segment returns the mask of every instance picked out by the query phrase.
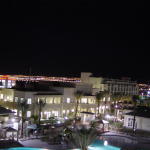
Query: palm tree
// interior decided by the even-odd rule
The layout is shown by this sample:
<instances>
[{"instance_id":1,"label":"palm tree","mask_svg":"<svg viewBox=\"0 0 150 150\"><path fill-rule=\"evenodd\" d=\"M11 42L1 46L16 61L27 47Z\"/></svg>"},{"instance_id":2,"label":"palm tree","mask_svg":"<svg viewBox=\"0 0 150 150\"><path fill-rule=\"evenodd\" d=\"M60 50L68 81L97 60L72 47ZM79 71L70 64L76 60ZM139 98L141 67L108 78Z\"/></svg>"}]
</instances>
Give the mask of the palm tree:
<instances>
[{"instance_id":1,"label":"palm tree","mask_svg":"<svg viewBox=\"0 0 150 150\"><path fill-rule=\"evenodd\" d=\"M88 150L88 146L93 143L96 139L97 137L97 133L95 129L91 128L87 129L89 128L82 127L81 129L76 129L73 131L72 132L70 142L71 140L76 147L81 149L82 150Z\"/></svg>"},{"instance_id":2,"label":"palm tree","mask_svg":"<svg viewBox=\"0 0 150 150\"><path fill-rule=\"evenodd\" d=\"M100 112L99 108L101 103L101 101L104 96L103 92L98 92L96 95L96 101L98 109L97 110L97 114L99 117Z\"/></svg>"},{"instance_id":3,"label":"palm tree","mask_svg":"<svg viewBox=\"0 0 150 150\"><path fill-rule=\"evenodd\" d=\"M104 92L103 90L103 97L105 97L104 105L105 107L104 112L104 116L106 112L106 106L108 101L107 101L109 96L109 92L105 90Z\"/></svg>"},{"instance_id":4,"label":"palm tree","mask_svg":"<svg viewBox=\"0 0 150 150\"><path fill-rule=\"evenodd\" d=\"M83 92L79 91L78 91L74 93L76 101L75 108L75 112L74 117L76 118L78 113L78 109L80 101L83 95Z\"/></svg>"},{"instance_id":5,"label":"palm tree","mask_svg":"<svg viewBox=\"0 0 150 150\"><path fill-rule=\"evenodd\" d=\"M122 100L122 96L123 97L121 93L113 93L112 97L111 95L112 101L114 106L113 106L115 111L115 115L117 118L117 111L116 110L118 102Z\"/></svg>"},{"instance_id":6,"label":"palm tree","mask_svg":"<svg viewBox=\"0 0 150 150\"><path fill-rule=\"evenodd\" d=\"M134 115L133 120L133 133L135 130L135 123L136 119L135 121L136 117L136 111L137 101L139 100L139 96L137 95L133 95L132 97L132 101L134 105L134 110L133 111Z\"/></svg>"},{"instance_id":7,"label":"palm tree","mask_svg":"<svg viewBox=\"0 0 150 150\"><path fill-rule=\"evenodd\" d=\"M32 115L31 118L33 119L33 123L36 124L37 124L38 120L38 115Z\"/></svg>"},{"instance_id":8,"label":"palm tree","mask_svg":"<svg viewBox=\"0 0 150 150\"><path fill-rule=\"evenodd\" d=\"M29 107L28 103L27 105L27 101L25 98L24 100L20 100L17 102L18 108L21 112L21 118L22 122L21 127L21 136L23 139L24 131L24 123L26 120L26 113Z\"/></svg>"},{"instance_id":9,"label":"palm tree","mask_svg":"<svg viewBox=\"0 0 150 150\"><path fill-rule=\"evenodd\" d=\"M113 93L111 97L114 104L114 105L118 105L117 104L122 98L122 94L120 93Z\"/></svg>"},{"instance_id":10,"label":"palm tree","mask_svg":"<svg viewBox=\"0 0 150 150\"><path fill-rule=\"evenodd\" d=\"M126 96L123 96L123 102L122 100L123 106L125 103L128 107L128 103L129 105L132 101L132 96L128 95L124 95Z\"/></svg>"},{"instance_id":11,"label":"palm tree","mask_svg":"<svg viewBox=\"0 0 150 150\"><path fill-rule=\"evenodd\" d=\"M47 103L42 100L40 98L39 100L36 104L36 105L38 108L39 113L38 116L38 123L40 127L41 114L43 108L46 104Z\"/></svg>"},{"instance_id":12,"label":"palm tree","mask_svg":"<svg viewBox=\"0 0 150 150\"><path fill-rule=\"evenodd\" d=\"M57 123L57 119L54 117L49 117L48 123L49 122L51 126L54 126L55 123Z\"/></svg>"}]
</instances>

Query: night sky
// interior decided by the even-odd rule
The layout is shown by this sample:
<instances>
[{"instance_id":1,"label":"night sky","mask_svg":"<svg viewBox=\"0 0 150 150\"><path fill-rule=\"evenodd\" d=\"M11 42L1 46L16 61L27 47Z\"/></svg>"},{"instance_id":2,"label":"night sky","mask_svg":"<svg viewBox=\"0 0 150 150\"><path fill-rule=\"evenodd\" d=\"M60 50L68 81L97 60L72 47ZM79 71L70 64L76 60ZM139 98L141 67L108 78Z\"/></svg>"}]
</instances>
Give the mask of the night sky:
<instances>
[{"instance_id":1,"label":"night sky","mask_svg":"<svg viewBox=\"0 0 150 150\"><path fill-rule=\"evenodd\" d=\"M148 53L150 47L149 45L150 41L149 36L149 26L147 23L149 22L149 18L147 10L144 5L143 1L132 3L129 1L98 1L77 0L63 1L40 0L34 1L17 1L13 0L9 1L5 0L3 5L1 3L0 34L0 48L1 52L0 63L0 74L28 74L30 66L32 69L32 74L42 75L71 76L78 76L81 71L86 71L93 72L95 75L118 78L124 76L132 77L134 80L139 79L143 80L150 79L149 67L150 57Z\"/></svg>"}]
</instances>

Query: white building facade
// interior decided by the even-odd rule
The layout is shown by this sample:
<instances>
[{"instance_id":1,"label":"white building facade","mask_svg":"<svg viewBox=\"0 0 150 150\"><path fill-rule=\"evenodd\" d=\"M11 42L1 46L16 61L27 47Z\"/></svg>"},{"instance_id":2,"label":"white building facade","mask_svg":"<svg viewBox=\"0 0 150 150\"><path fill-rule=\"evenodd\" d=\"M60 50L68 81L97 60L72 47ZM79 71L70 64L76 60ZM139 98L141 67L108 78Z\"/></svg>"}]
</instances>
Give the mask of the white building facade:
<instances>
[{"instance_id":1,"label":"white building facade","mask_svg":"<svg viewBox=\"0 0 150 150\"><path fill-rule=\"evenodd\" d=\"M107 90L108 88L109 93L113 94L116 93L122 93L124 95L138 95L139 93L139 87L137 83L138 82L131 81L128 79L124 80L126 79L121 80L117 79L104 79L104 84L107 85Z\"/></svg>"},{"instance_id":2,"label":"white building facade","mask_svg":"<svg viewBox=\"0 0 150 150\"><path fill-rule=\"evenodd\" d=\"M36 102L40 99L42 99L46 104L43 109L42 114L41 114L43 119L47 119L51 116L62 116L60 117L68 116L73 114L75 110L76 101L75 92L80 91L84 94L83 95L80 100L79 108L79 112L83 112L84 111L93 113L97 114L97 106L95 96L97 92L102 91L108 91L111 93L120 92L131 95L135 95L138 94L138 87L136 83L136 82L127 81L123 80L106 80L105 78L99 77L93 77L91 73L86 72L81 74L80 82L78 79L78 82L73 82L73 85L69 83L67 81L65 86L61 84L56 86L53 83L49 90L37 90L39 91L33 90L21 90L11 89L4 87L0 89L0 104L13 110L17 113L16 114L20 115L20 113L16 107L15 106L15 102L16 104L18 100L23 100L25 99L29 105L30 106L28 111L27 112L27 117L38 114L38 110L36 104ZM103 105L105 106L100 106L100 112L104 114L104 109L109 109L108 106ZM108 101L110 101L110 99L108 96Z\"/></svg>"},{"instance_id":3,"label":"white building facade","mask_svg":"<svg viewBox=\"0 0 150 150\"><path fill-rule=\"evenodd\" d=\"M150 118L146 117L144 117L136 116L135 119L135 129L139 130L150 131ZM129 128L131 128L132 130L133 126L133 116L129 115L125 115L124 118L124 127Z\"/></svg>"}]
</instances>

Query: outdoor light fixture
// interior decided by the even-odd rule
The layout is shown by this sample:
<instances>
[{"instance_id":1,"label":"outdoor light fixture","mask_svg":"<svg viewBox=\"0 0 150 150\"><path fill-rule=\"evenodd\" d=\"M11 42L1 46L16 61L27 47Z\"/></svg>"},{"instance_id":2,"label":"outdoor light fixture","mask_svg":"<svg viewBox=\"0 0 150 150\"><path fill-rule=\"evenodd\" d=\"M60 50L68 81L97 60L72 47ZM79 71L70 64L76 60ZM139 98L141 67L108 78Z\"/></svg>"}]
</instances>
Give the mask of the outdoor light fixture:
<instances>
[{"instance_id":1,"label":"outdoor light fixture","mask_svg":"<svg viewBox=\"0 0 150 150\"><path fill-rule=\"evenodd\" d=\"M13 118L10 120L13 122L15 122L15 119Z\"/></svg>"},{"instance_id":2,"label":"outdoor light fixture","mask_svg":"<svg viewBox=\"0 0 150 150\"><path fill-rule=\"evenodd\" d=\"M89 146L87 147L90 148L88 149L95 150L95 147Z\"/></svg>"},{"instance_id":3,"label":"outdoor light fixture","mask_svg":"<svg viewBox=\"0 0 150 150\"><path fill-rule=\"evenodd\" d=\"M108 141L104 141L104 146L107 146L108 145Z\"/></svg>"},{"instance_id":4,"label":"outdoor light fixture","mask_svg":"<svg viewBox=\"0 0 150 150\"><path fill-rule=\"evenodd\" d=\"M111 117L108 113L105 117L106 119L110 119Z\"/></svg>"},{"instance_id":5,"label":"outdoor light fixture","mask_svg":"<svg viewBox=\"0 0 150 150\"><path fill-rule=\"evenodd\" d=\"M64 117L65 120L69 119L67 118L69 117Z\"/></svg>"},{"instance_id":6,"label":"outdoor light fixture","mask_svg":"<svg viewBox=\"0 0 150 150\"><path fill-rule=\"evenodd\" d=\"M59 124L62 122L58 121L56 122Z\"/></svg>"}]
</instances>

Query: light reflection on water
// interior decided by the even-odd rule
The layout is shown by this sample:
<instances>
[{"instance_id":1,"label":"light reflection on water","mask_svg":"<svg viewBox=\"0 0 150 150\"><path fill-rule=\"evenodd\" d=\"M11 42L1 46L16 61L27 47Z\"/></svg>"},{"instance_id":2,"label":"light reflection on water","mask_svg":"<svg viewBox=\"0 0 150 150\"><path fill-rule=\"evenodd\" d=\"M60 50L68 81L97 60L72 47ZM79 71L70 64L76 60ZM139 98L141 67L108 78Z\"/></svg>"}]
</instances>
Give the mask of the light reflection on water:
<instances>
[{"instance_id":1,"label":"light reflection on water","mask_svg":"<svg viewBox=\"0 0 150 150\"><path fill-rule=\"evenodd\" d=\"M103 142L102 140L96 140L93 144L89 145L88 150L122 150L118 147L108 145L108 142L106 141ZM0 149L3 150L47 150L49 149L37 148L23 147L16 147L18 148L14 148ZM78 149L71 149L74 150L80 150Z\"/></svg>"}]
</instances>

